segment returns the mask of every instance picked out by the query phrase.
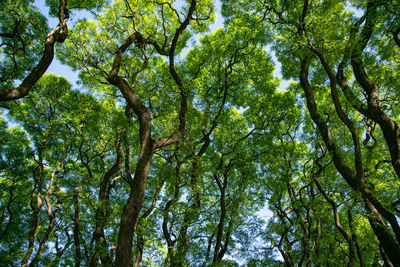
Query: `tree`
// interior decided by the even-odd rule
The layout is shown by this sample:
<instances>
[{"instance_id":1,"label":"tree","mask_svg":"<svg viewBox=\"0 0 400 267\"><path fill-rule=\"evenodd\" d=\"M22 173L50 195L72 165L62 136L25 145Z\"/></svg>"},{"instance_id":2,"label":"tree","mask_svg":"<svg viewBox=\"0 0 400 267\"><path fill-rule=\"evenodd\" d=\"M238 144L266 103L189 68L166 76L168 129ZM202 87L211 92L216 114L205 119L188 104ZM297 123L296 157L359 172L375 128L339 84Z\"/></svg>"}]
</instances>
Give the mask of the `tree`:
<instances>
[{"instance_id":1,"label":"tree","mask_svg":"<svg viewBox=\"0 0 400 267\"><path fill-rule=\"evenodd\" d=\"M97 1L50 0L45 2L59 22L54 30L47 29L45 17L28 0L1 3L2 77L0 92L3 114L0 123L0 255L7 265L142 266L238 266L243 264L262 266L318 266L339 265L356 266L399 265L397 255L400 251L399 201L399 165L398 94L399 4L379 1L269 1L221 0L221 12L225 19L223 28L210 33L208 28L218 14L219 2L189 0L185 1L135 0ZM79 89L73 88L65 78L52 74L44 74L54 56L79 73ZM271 58L281 63L283 77L293 81L287 88L278 89L280 80L273 75L275 67ZM78 9L90 10L94 18L67 22ZM266 220L262 213L268 207L272 215Z\"/></svg>"},{"instance_id":2,"label":"tree","mask_svg":"<svg viewBox=\"0 0 400 267\"><path fill-rule=\"evenodd\" d=\"M394 16L398 16L392 9L396 5L380 3L376 1L357 3L357 7L365 9L365 14L358 19L345 9L352 6L346 2L335 5L331 2L315 2L301 1L288 3L284 1L266 3L261 1L244 7L247 1L239 1L227 9L227 15L237 14L239 8L249 11L253 18L251 22L260 25L275 25L274 29L278 40L277 53L284 67L283 73L287 77L299 78L303 89L310 115L331 156L337 170L354 191L361 193L365 202L365 208L370 214L369 218L371 226L379 240L383 259L388 263L398 264L396 256L399 248L398 225L395 213L391 208L384 208L397 202L394 194L391 199L381 199L373 184L379 182L368 177L374 171L366 171L368 167L377 170L381 165L365 162L363 158L370 159L378 141L374 136L374 146L368 146L371 136L371 123L377 123L380 127L386 144L390 153L393 170L396 172L396 140L397 124L382 109L378 94L379 86L367 74L364 62L370 60L370 55L363 53L373 33L373 29L379 22L386 25L384 32L389 32L391 37L387 50L389 54L394 52L396 36L395 29L399 26L386 16L377 15L384 10L389 10ZM365 117L367 138L363 144L366 148L362 149L359 135L361 124L359 115L350 109L349 105ZM325 106L321 107L321 103L328 104L322 96L324 89L331 89L330 96L334 109L329 109ZM353 78L356 82L354 87L363 89L367 105L358 100L362 93L357 93L347 84ZM343 127L349 137L334 138L334 134L341 135L334 127ZM371 42L370 48L379 55L382 47L375 43ZM352 72L344 73L348 61L351 61ZM337 88L338 84L343 90L345 100L339 94ZM377 161L386 162L385 155L376 156L373 158L382 157ZM354 162L350 159L348 151L353 151ZM336 74L332 69L331 65L336 65L338 69ZM312 67L312 79L309 83L309 71ZM381 119L373 118L377 113ZM333 116L340 120L334 122ZM395 93L387 89L388 94ZM297 66L292 61L300 62ZM350 140L347 143L339 140ZM318 62L313 62L316 57ZM391 194L389 189L386 194ZM364 24L360 31L360 25ZM376 36L382 37L382 33Z\"/></svg>"}]
</instances>

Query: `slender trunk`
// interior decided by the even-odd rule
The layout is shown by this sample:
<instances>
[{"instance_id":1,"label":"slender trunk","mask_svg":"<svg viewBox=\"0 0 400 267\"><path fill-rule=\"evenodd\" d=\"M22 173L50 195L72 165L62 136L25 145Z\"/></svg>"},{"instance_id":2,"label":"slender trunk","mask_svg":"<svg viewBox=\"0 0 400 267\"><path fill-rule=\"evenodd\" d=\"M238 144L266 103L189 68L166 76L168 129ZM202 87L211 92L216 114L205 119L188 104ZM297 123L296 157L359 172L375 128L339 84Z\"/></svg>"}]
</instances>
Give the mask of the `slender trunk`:
<instances>
[{"instance_id":1,"label":"slender trunk","mask_svg":"<svg viewBox=\"0 0 400 267\"><path fill-rule=\"evenodd\" d=\"M286 236L288 233L290 229L286 227L282 235L281 236L278 246L278 250L279 250L285 262L285 265L288 267L294 267L295 265L295 264L291 256L290 251L290 250L285 251L282 246L283 243L286 238Z\"/></svg>"},{"instance_id":2,"label":"slender trunk","mask_svg":"<svg viewBox=\"0 0 400 267\"><path fill-rule=\"evenodd\" d=\"M36 206L34 206L35 200L34 192L32 192L31 199L31 209L33 210L32 217L31 227L29 233L29 238L28 249L23 258L21 262L21 266L24 267L28 266L28 262L33 252L36 237L36 233L38 225L38 219L40 210L42 206L42 198L41 200L42 186L43 172L44 170L42 150L41 146L39 146L38 151L39 160L38 161L38 172L36 175L36 170L33 170L33 174L35 181L35 187L37 188L36 199Z\"/></svg>"},{"instance_id":3,"label":"slender trunk","mask_svg":"<svg viewBox=\"0 0 400 267\"><path fill-rule=\"evenodd\" d=\"M173 198L169 200L168 201L165 206L163 213L163 218L162 229L164 237L167 243L168 250L166 259L164 263L165 266L167 266L169 261L173 260L174 252L174 245L176 241L172 239L170 230L172 231L173 230L168 228L169 216L169 211L173 204L178 200L180 193L180 176L181 166L183 163L183 161L178 161L176 165L175 170L176 179L173 179L175 183L174 194Z\"/></svg>"},{"instance_id":4,"label":"slender trunk","mask_svg":"<svg viewBox=\"0 0 400 267\"><path fill-rule=\"evenodd\" d=\"M90 266L97 266L98 262L98 258L100 257L101 261L104 266L112 266L112 259L110 255L109 250L107 246L104 231L104 226L106 222L109 206L109 197L108 193L110 189L110 181L111 177L121 169L123 159L124 155L121 148L120 143L121 132L118 132L115 145L117 156L115 164L105 173L101 181L98 199L99 205L96 210L95 219L96 223L95 228L93 235L93 238L95 242L95 250L91 258L90 262Z\"/></svg>"},{"instance_id":5,"label":"slender trunk","mask_svg":"<svg viewBox=\"0 0 400 267\"><path fill-rule=\"evenodd\" d=\"M204 142L200 149L198 153L193 156L193 160L192 164L190 185L192 194L194 199L191 205L186 208L184 218L179 233L177 240L177 245L176 252L171 255L171 264L178 266L183 266L187 251L188 247L188 238L187 233L190 225L199 215L199 211L201 203L200 191L197 185L199 176L198 172L199 166L199 161L201 157L207 149L210 143L210 139L209 137L213 130L212 128L208 134L203 131L204 137Z\"/></svg>"},{"instance_id":6,"label":"slender trunk","mask_svg":"<svg viewBox=\"0 0 400 267\"><path fill-rule=\"evenodd\" d=\"M218 177L214 177L217 182L220 192L220 205L221 209L220 218L218 225L218 229L217 233L215 246L214 250L213 263L214 264L220 261L222 259L220 258L219 257L219 251L220 251L223 234L224 226L226 215L225 192L227 184L227 175L224 175L224 180L222 184Z\"/></svg>"},{"instance_id":7,"label":"slender trunk","mask_svg":"<svg viewBox=\"0 0 400 267\"><path fill-rule=\"evenodd\" d=\"M142 259L144 244L145 244L145 240L143 239L143 235L141 225L139 224L139 226L136 231L137 239L135 253L134 267L139 267ZM156 189L151 206L144 212L140 218L139 223L140 223L144 221L152 212L155 208L157 199L159 195L164 184L164 180L161 180L157 185Z\"/></svg>"},{"instance_id":8,"label":"slender trunk","mask_svg":"<svg viewBox=\"0 0 400 267\"><path fill-rule=\"evenodd\" d=\"M39 245L38 250L35 256L29 265L29 267L32 267L37 265L37 262L43 251L51 233L55 225L56 219L56 213L60 207L59 205L50 217L49 215L49 219L50 223L48 227L42 240Z\"/></svg>"},{"instance_id":9,"label":"slender trunk","mask_svg":"<svg viewBox=\"0 0 400 267\"><path fill-rule=\"evenodd\" d=\"M61 162L61 166L56 171L52 172L46 194L44 195L49 220L49 224L45 233L41 241L40 242L37 252L35 256L29 265L30 266L36 266L39 259L52 232L55 226L56 222L56 215L61 206L59 203L54 211L53 212L49 197L52 193L54 183L54 179L56 175L56 174L62 171L64 167L64 161L67 156L67 150L65 150L65 152ZM42 156L39 156L41 165L40 163L41 168L43 168L42 160ZM43 173L43 169L42 170L42 175Z\"/></svg>"},{"instance_id":10,"label":"slender trunk","mask_svg":"<svg viewBox=\"0 0 400 267\"><path fill-rule=\"evenodd\" d=\"M305 226L307 225L305 223L307 220L304 219L302 215L302 211L298 209L298 205L299 201L302 205L303 204L302 200L297 199L297 197L293 188L291 184L287 182L287 190L290 197L291 206L292 206L302 230L303 230L303 234L301 239L301 243L303 254L298 264L299 266L303 266L303 264L306 259L309 260L310 256L310 255L308 244L308 240L310 239L310 233L309 228ZM287 175L291 175L291 169L289 168ZM304 206L307 210L307 214L309 214L308 208L307 208L305 204ZM311 223L311 221L308 221L308 223Z\"/></svg>"},{"instance_id":11,"label":"slender trunk","mask_svg":"<svg viewBox=\"0 0 400 267\"><path fill-rule=\"evenodd\" d=\"M349 261L347 266L352 267L350 266L354 266L355 260L355 252L353 242L352 240L341 224L339 214L337 208L337 204L328 196L319 183L316 177L314 177L314 181L317 187L323 196L330 204L331 205L334 216L335 223L336 227L339 231L348 244L349 256Z\"/></svg>"},{"instance_id":12,"label":"slender trunk","mask_svg":"<svg viewBox=\"0 0 400 267\"><path fill-rule=\"evenodd\" d=\"M321 266L320 262L320 251L321 235L322 235L321 228L322 224L320 219L317 219L317 233L316 246L315 253L317 258L316 261L316 265L314 266Z\"/></svg>"},{"instance_id":13,"label":"slender trunk","mask_svg":"<svg viewBox=\"0 0 400 267\"><path fill-rule=\"evenodd\" d=\"M359 246L358 239L356 233L355 226L354 228L352 213L350 207L348 210L348 216L350 231L351 229L352 240L356 249L357 253L360 263L360 267L364 267L365 265L363 255L360 247Z\"/></svg>"},{"instance_id":14,"label":"slender trunk","mask_svg":"<svg viewBox=\"0 0 400 267\"><path fill-rule=\"evenodd\" d=\"M234 212L232 212L231 218L229 222L227 231L225 235L225 241L220 250L218 258L221 259L222 259L227 251L231 238L231 234L233 226L235 216L234 215L233 216Z\"/></svg>"},{"instance_id":15,"label":"slender trunk","mask_svg":"<svg viewBox=\"0 0 400 267\"><path fill-rule=\"evenodd\" d=\"M208 237L208 242L206 254L203 262L202 267L205 267L206 266L210 255L212 243L212 241L214 237L214 233L213 232L209 238Z\"/></svg>"},{"instance_id":16,"label":"slender trunk","mask_svg":"<svg viewBox=\"0 0 400 267\"><path fill-rule=\"evenodd\" d=\"M75 249L75 267L79 267L82 259L81 251L80 246L80 211L78 195L79 195L79 189L75 189L74 192L73 200L74 204L74 226L73 233Z\"/></svg>"},{"instance_id":17,"label":"slender trunk","mask_svg":"<svg viewBox=\"0 0 400 267\"><path fill-rule=\"evenodd\" d=\"M139 267L142 259L144 243L143 235L139 229L136 234L137 236L136 243L135 258L133 266L135 267Z\"/></svg>"},{"instance_id":18,"label":"slender trunk","mask_svg":"<svg viewBox=\"0 0 400 267\"><path fill-rule=\"evenodd\" d=\"M198 211L200 204L200 202L195 201L191 204L193 205L188 206L185 211L185 215L180 229L179 234L177 241L177 247L176 252L174 256L171 260L171 264L174 266L184 266L184 262L185 260L188 247L188 234L187 236L188 229L192 222L193 221L198 217Z\"/></svg>"},{"instance_id":19,"label":"slender trunk","mask_svg":"<svg viewBox=\"0 0 400 267\"><path fill-rule=\"evenodd\" d=\"M59 266L60 264L61 259L64 254L68 249L73 241L72 242L72 237L68 234L66 234L67 238L67 241L63 248L59 248L58 243L58 236L56 236L56 242L57 258L56 256L53 262L52 261L52 266ZM62 203L61 205L63 205Z\"/></svg>"}]
</instances>

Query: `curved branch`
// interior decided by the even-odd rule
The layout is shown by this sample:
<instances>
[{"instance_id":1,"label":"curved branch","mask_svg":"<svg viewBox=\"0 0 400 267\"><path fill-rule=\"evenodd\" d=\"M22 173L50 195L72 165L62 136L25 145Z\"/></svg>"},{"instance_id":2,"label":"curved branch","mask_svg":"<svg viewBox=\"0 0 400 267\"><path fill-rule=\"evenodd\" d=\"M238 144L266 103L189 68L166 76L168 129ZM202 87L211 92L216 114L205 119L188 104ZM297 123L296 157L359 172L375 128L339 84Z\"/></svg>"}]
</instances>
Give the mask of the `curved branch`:
<instances>
[{"instance_id":1,"label":"curved branch","mask_svg":"<svg viewBox=\"0 0 400 267\"><path fill-rule=\"evenodd\" d=\"M332 208L333 214L334 214L335 224L337 228L341 234L345 239L349 246L349 259L348 266L354 266L355 256L355 250L354 246L353 241L349 235L343 227L340 222L340 218L336 203L332 200L322 187L319 182L316 176L314 176L314 181L318 189L326 200L327 201L329 202Z\"/></svg>"},{"instance_id":2,"label":"curved branch","mask_svg":"<svg viewBox=\"0 0 400 267\"><path fill-rule=\"evenodd\" d=\"M196 8L197 0L192 0L192 1L185 19L176 31L173 38L169 52L169 67L170 73L173 78L179 89L181 98L180 102L179 121L179 125L177 130L173 134L168 137L156 140L154 145L156 149L175 143L183 138L186 125L186 115L188 107L187 104L188 94L189 93L185 91L183 83L181 79L177 73L175 67L175 52L179 38L184 31L188 26L192 18L194 12Z\"/></svg>"},{"instance_id":3,"label":"curved branch","mask_svg":"<svg viewBox=\"0 0 400 267\"><path fill-rule=\"evenodd\" d=\"M330 67L324 53L320 51L311 43L310 39L308 39L311 50L318 56L325 70L328 75L330 81L331 93L332 100L334 104L336 112L341 120L346 126L349 130L352 136L355 155L354 156L354 160L356 168L357 178L362 184L363 181L363 177L362 156L360 142L358 133L352 121L351 121L343 110L338 94L336 84L337 86L337 80L335 75L333 71Z\"/></svg>"},{"instance_id":4,"label":"curved branch","mask_svg":"<svg viewBox=\"0 0 400 267\"><path fill-rule=\"evenodd\" d=\"M67 4L67 0L60 0L59 13L59 24L53 30L49 32L45 40L45 49L43 53L42 57L37 65L30 73L22 82L19 87L11 88L3 90L0 90L0 101L4 101L13 100L17 99L22 98L28 95L30 90L35 83L41 78L46 71L50 65L54 57L54 46L56 42L60 43L64 42L67 36L68 32L67 23L69 16Z\"/></svg>"},{"instance_id":5,"label":"curved branch","mask_svg":"<svg viewBox=\"0 0 400 267\"><path fill-rule=\"evenodd\" d=\"M366 15L366 21L361 34L353 48L351 56L351 63L356 80L363 88L367 95L367 110L363 109L357 109L363 114L375 122L379 124L390 152L393 167L398 177L400 177L400 130L398 124L387 115L382 109L379 102L379 86L370 78L366 72L362 58L362 54L366 46L372 35L376 23L377 9L374 3L368 3Z\"/></svg>"},{"instance_id":6,"label":"curved branch","mask_svg":"<svg viewBox=\"0 0 400 267\"><path fill-rule=\"evenodd\" d=\"M320 133L329 151L332 156L333 161L337 169L342 176L349 184L353 188L358 189L360 185L358 180L355 174L339 155L339 150L330 132L326 123L318 112L312 88L308 81L309 61L311 60L307 57L301 60L301 64L300 79L306 98L308 110L309 110L311 117L317 126Z\"/></svg>"},{"instance_id":7,"label":"curved branch","mask_svg":"<svg viewBox=\"0 0 400 267\"><path fill-rule=\"evenodd\" d=\"M116 53L115 59L113 63L113 66L109 74L107 80L113 85L117 86L120 91L130 107L134 111L138 118L140 125L140 138L142 146L145 146L147 142L151 140L150 136L151 120L150 112L147 108L133 92L127 81L123 77L118 75L121 65L123 55L128 48L135 42L141 42L143 36L139 33L135 33L130 35L118 49Z\"/></svg>"}]
</instances>

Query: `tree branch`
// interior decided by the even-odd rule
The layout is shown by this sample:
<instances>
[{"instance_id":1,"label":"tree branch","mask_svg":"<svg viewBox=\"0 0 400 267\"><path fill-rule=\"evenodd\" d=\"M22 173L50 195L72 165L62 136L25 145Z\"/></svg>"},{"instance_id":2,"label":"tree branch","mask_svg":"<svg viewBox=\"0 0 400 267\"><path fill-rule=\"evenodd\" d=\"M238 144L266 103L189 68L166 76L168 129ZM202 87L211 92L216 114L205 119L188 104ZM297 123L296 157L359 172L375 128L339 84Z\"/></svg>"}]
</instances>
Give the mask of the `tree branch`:
<instances>
[{"instance_id":1,"label":"tree branch","mask_svg":"<svg viewBox=\"0 0 400 267\"><path fill-rule=\"evenodd\" d=\"M19 87L11 88L3 90L0 90L0 101L14 100L17 99L22 98L28 95L30 90L35 83L43 76L47 69L50 65L54 57L54 46L56 42L60 43L64 42L67 36L68 32L67 23L69 16L67 4L67 0L60 0L59 11L59 24L53 30L49 32L45 40L45 49L43 53L42 57L37 65L23 81Z\"/></svg>"}]
</instances>

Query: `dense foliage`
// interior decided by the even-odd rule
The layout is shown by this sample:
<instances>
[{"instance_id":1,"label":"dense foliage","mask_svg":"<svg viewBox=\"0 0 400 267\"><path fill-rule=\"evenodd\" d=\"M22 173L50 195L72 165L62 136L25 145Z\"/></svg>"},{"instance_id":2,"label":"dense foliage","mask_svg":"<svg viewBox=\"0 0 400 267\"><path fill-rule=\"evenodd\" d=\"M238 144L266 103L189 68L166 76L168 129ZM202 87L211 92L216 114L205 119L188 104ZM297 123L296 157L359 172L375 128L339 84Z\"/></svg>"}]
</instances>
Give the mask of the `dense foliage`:
<instances>
[{"instance_id":1,"label":"dense foliage","mask_svg":"<svg viewBox=\"0 0 400 267\"><path fill-rule=\"evenodd\" d=\"M0 95L2 114L0 118L0 260L6 266L239 266L400 266L400 130L398 125L400 113L400 3L393 1L365 0L343 1L335 0L220 0L126 0L98 1L48 0L49 14L42 14L30 0L7 1L0 2ZM74 88L65 77L45 73L55 56L62 63L79 72L79 88ZM273 75L279 61L284 79L292 81L286 88L280 86L281 79ZM217 17L223 15L224 25L214 31L208 30ZM69 21L82 10L92 18ZM54 30L47 26L47 17L55 17L58 23Z\"/></svg>"}]
</instances>

